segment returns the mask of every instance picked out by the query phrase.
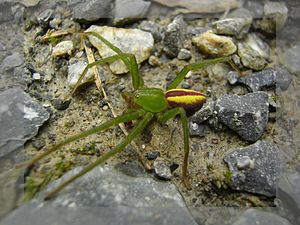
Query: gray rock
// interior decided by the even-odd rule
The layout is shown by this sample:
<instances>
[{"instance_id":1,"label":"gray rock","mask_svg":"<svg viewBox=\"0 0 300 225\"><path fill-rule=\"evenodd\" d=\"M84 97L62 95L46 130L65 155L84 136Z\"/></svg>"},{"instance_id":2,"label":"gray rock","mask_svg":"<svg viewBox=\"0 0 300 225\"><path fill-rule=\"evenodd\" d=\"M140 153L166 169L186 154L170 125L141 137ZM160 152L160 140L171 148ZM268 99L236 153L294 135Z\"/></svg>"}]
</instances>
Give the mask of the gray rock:
<instances>
[{"instance_id":1,"label":"gray rock","mask_svg":"<svg viewBox=\"0 0 300 225\"><path fill-rule=\"evenodd\" d=\"M66 82L69 87L72 88L75 86L81 75L83 71L88 64L88 63L82 60L77 60L72 58L69 63L68 69L68 73L67 80ZM81 85L92 81L94 80L94 74L92 69L89 69L85 75L81 82Z\"/></svg>"},{"instance_id":2,"label":"gray rock","mask_svg":"<svg viewBox=\"0 0 300 225\"><path fill-rule=\"evenodd\" d=\"M298 43L289 48L286 48L284 52L280 55L280 59L281 63L285 66L290 73L300 76L300 62L299 64L300 58L300 43Z\"/></svg>"},{"instance_id":3,"label":"gray rock","mask_svg":"<svg viewBox=\"0 0 300 225\"><path fill-rule=\"evenodd\" d=\"M264 13L264 6L261 1L246 1L244 7L252 14L253 18L260 19L263 17Z\"/></svg>"},{"instance_id":4,"label":"gray rock","mask_svg":"<svg viewBox=\"0 0 300 225\"><path fill-rule=\"evenodd\" d=\"M24 62L24 58L23 54L16 52L14 52L14 53L6 57L1 64L0 67L1 70L9 70L15 67L17 67L23 64Z\"/></svg>"},{"instance_id":5,"label":"gray rock","mask_svg":"<svg viewBox=\"0 0 300 225\"><path fill-rule=\"evenodd\" d=\"M37 13L36 17L38 21L40 24L44 24L49 22L49 20L53 18L54 10L49 8L48 8L44 10L38 13Z\"/></svg>"},{"instance_id":6,"label":"gray rock","mask_svg":"<svg viewBox=\"0 0 300 225\"><path fill-rule=\"evenodd\" d=\"M0 158L19 148L23 146L26 141L30 139L37 134L39 127L49 118L49 114L40 104L25 93L21 89L17 88L13 88L5 91L0 94L0 124L1 122L0 131L0 147L1 145Z\"/></svg>"},{"instance_id":7,"label":"gray rock","mask_svg":"<svg viewBox=\"0 0 300 225\"><path fill-rule=\"evenodd\" d=\"M234 10L228 14L228 18L253 18L252 12L245 8L238 8Z\"/></svg>"},{"instance_id":8,"label":"gray rock","mask_svg":"<svg viewBox=\"0 0 300 225\"><path fill-rule=\"evenodd\" d=\"M276 225L290 225L289 221L282 217L273 213L268 212L264 212L260 210L254 209L248 209L233 223L231 224L236 225L258 225L256 224L265 225L271 225L269 224Z\"/></svg>"},{"instance_id":9,"label":"gray rock","mask_svg":"<svg viewBox=\"0 0 300 225\"><path fill-rule=\"evenodd\" d=\"M246 38L238 43L238 55L239 55L244 66L255 70L260 70L264 68L267 65L269 57L270 51L269 46L255 34L247 34Z\"/></svg>"},{"instance_id":10,"label":"gray rock","mask_svg":"<svg viewBox=\"0 0 300 225\"><path fill-rule=\"evenodd\" d=\"M181 60L187 60L191 58L191 52L188 50L183 48L182 50L181 48L178 54L177 58Z\"/></svg>"},{"instance_id":11,"label":"gray rock","mask_svg":"<svg viewBox=\"0 0 300 225\"><path fill-rule=\"evenodd\" d=\"M230 18L219 20L215 22L212 23L212 27L213 27L216 34L230 35L235 36L238 38L243 38L248 32L252 22L252 17L248 18Z\"/></svg>"},{"instance_id":12,"label":"gray rock","mask_svg":"<svg viewBox=\"0 0 300 225\"><path fill-rule=\"evenodd\" d=\"M300 176L299 172L295 171L289 171L281 173L278 184L277 194L277 198L280 200L281 204L292 218L295 221L294 224L299 224L300 222L300 217L299 213L300 209L300 192L299 188L300 184Z\"/></svg>"},{"instance_id":13,"label":"gray rock","mask_svg":"<svg viewBox=\"0 0 300 225\"><path fill-rule=\"evenodd\" d=\"M104 26L97 26L93 25L88 29L86 30L87 32L92 31L97 33L101 35L109 41L115 46L119 48L126 53L131 53L135 55L138 64L148 59L151 54L152 49L154 44L154 40L151 33L142 31L138 29L128 29L112 27ZM90 35L89 38L91 44L97 48L101 57L105 58L117 54L113 50L108 47L96 37ZM122 74L128 72L128 68L126 67L124 63L119 60L110 64L109 66L112 72L116 74Z\"/></svg>"},{"instance_id":14,"label":"gray rock","mask_svg":"<svg viewBox=\"0 0 300 225\"><path fill-rule=\"evenodd\" d=\"M114 25L120 25L129 22L134 21L145 18L149 8L151 6L151 2L150 1L136 0L116 0L115 2L114 15Z\"/></svg>"},{"instance_id":15,"label":"gray rock","mask_svg":"<svg viewBox=\"0 0 300 225\"><path fill-rule=\"evenodd\" d=\"M246 76L239 77L237 73L235 72L230 72L228 78L229 83L232 84L240 83L246 85L249 91L254 92L261 91L268 88L275 88L277 84L277 86L280 90L284 91L288 88L292 80L292 76L285 69L281 68L277 68L277 70L276 70L272 68L267 68L267 69L257 72L251 74Z\"/></svg>"},{"instance_id":16,"label":"gray rock","mask_svg":"<svg viewBox=\"0 0 300 225\"><path fill-rule=\"evenodd\" d=\"M0 2L0 23L10 21L14 19L14 16L11 8L12 6L13 5L9 2Z\"/></svg>"},{"instance_id":17,"label":"gray rock","mask_svg":"<svg viewBox=\"0 0 300 225\"><path fill-rule=\"evenodd\" d=\"M144 31L149 32L152 34L155 41L156 42L161 41L162 39L162 29L160 25L154 22L145 20L139 24L138 28Z\"/></svg>"},{"instance_id":18,"label":"gray rock","mask_svg":"<svg viewBox=\"0 0 300 225\"><path fill-rule=\"evenodd\" d=\"M230 187L235 190L241 191L245 191L253 193L265 195L269 197L272 197L276 195L277 182L279 177L280 157L280 153L278 148L274 145L266 141L258 141L254 144L250 145L246 147L238 148L228 155L224 157L224 161L228 164L231 175L231 182Z\"/></svg>"},{"instance_id":19,"label":"gray rock","mask_svg":"<svg viewBox=\"0 0 300 225\"><path fill-rule=\"evenodd\" d=\"M191 118L191 122L192 121L196 123L199 124L203 122L213 115L214 114L215 106L216 103L214 101L210 101L210 102L204 104L202 108L197 111Z\"/></svg>"},{"instance_id":20,"label":"gray rock","mask_svg":"<svg viewBox=\"0 0 300 225\"><path fill-rule=\"evenodd\" d=\"M268 119L268 110L269 106L268 99L268 94L264 92L256 92L254 93L250 93L242 96L234 95L224 95L219 98L216 103L216 109L219 121L228 127L236 132L239 136L245 140L252 142L257 141L262 135L267 125Z\"/></svg>"},{"instance_id":21,"label":"gray rock","mask_svg":"<svg viewBox=\"0 0 300 225\"><path fill-rule=\"evenodd\" d=\"M189 135L192 136L204 137L206 132L206 126L202 124L198 124L194 122L191 121L189 124Z\"/></svg>"},{"instance_id":22,"label":"gray rock","mask_svg":"<svg viewBox=\"0 0 300 225\"><path fill-rule=\"evenodd\" d=\"M183 48L184 42L186 40L187 36L187 31L186 29L187 25L183 19L182 16L178 16L174 18L174 19L167 27L164 33L163 34L162 42L164 46L164 50L168 56L173 57L173 58L177 56L181 48Z\"/></svg>"},{"instance_id":23,"label":"gray rock","mask_svg":"<svg viewBox=\"0 0 300 225\"><path fill-rule=\"evenodd\" d=\"M288 15L288 9L284 1L281 2L267 1L264 6L264 16L262 20L261 21L257 21L258 26L264 31L268 33L272 33L275 34L279 29L283 27L287 19Z\"/></svg>"},{"instance_id":24,"label":"gray rock","mask_svg":"<svg viewBox=\"0 0 300 225\"><path fill-rule=\"evenodd\" d=\"M71 9L72 13L72 17L79 20L94 21L98 20L102 18L109 18L111 17L112 5L113 1L111 0L105 0L107 1L99 0L86 0L82 1L74 0L68 0L68 5Z\"/></svg>"},{"instance_id":25,"label":"gray rock","mask_svg":"<svg viewBox=\"0 0 300 225\"><path fill-rule=\"evenodd\" d=\"M16 224L21 224L25 225L38 224L52 225L54 222L62 225L97 224L100 220L102 225L115 224L133 225L142 224L175 224L173 225L189 224L196 225L196 223L189 213L181 196L174 185L170 183L156 181L150 178L128 176L108 167L96 167L96 168L67 187L53 200L47 202L43 202L39 199L34 200L29 203L22 206L10 214L2 221L1 225ZM50 184L48 190L51 189L67 177L73 175L79 171L78 168L73 170L57 181Z\"/></svg>"},{"instance_id":26,"label":"gray rock","mask_svg":"<svg viewBox=\"0 0 300 225\"><path fill-rule=\"evenodd\" d=\"M157 157L159 158L156 158L153 164L154 169L155 173L158 177L166 180L170 180L172 176L171 170L168 162L161 157Z\"/></svg>"}]
</instances>

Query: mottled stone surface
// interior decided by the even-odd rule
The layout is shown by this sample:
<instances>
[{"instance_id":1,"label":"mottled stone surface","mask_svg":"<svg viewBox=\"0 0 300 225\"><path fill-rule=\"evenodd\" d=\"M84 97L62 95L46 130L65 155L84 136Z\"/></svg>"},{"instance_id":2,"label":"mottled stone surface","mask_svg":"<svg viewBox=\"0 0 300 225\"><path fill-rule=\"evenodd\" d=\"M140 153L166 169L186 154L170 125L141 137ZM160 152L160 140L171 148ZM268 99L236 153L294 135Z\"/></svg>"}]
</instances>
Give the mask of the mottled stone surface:
<instances>
[{"instance_id":1,"label":"mottled stone surface","mask_svg":"<svg viewBox=\"0 0 300 225\"><path fill-rule=\"evenodd\" d=\"M107 1L99 0L86 0L82 1L74 0L68 0L68 5L71 9L72 13L72 17L75 19L90 21L94 21L98 20L102 18L108 18L112 17L111 13L113 0L105 0Z\"/></svg>"},{"instance_id":2,"label":"mottled stone surface","mask_svg":"<svg viewBox=\"0 0 300 225\"><path fill-rule=\"evenodd\" d=\"M286 219L280 216L273 213L267 212L262 211L257 209L248 209L232 224L235 225L258 225L256 224L265 225L271 225L269 224L276 225L290 225L289 221Z\"/></svg>"},{"instance_id":3,"label":"mottled stone surface","mask_svg":"<svg viewBox=\"0 0 300 225\"><path fill-rule=\"evenodd\" d=\"M228 155L224 157L224 161L228 164L231 175L231 182L230 187L235 190L251 192L252 193L260 194L272 197L276 196L276 191L279 174L280 162L280 156L279 149L273 144L266 141L259 141L254 144L242 148L238 148Z\"/></svg>"},{"instance_id":4,"label":"mottled stone surface","mask_svg":"<svg viewBox=\"0 0 300 225\"><path fill-rule=\"evenodd\" d=\"M0 93L0 124L1 122L0 131L0 147L1 145L0 157L4 156L24 145L25 142L30 139L37 134L39 127L49 118L49 114L37 101L33 99L27 94L18 88L13 88Z\"/></svg>"},{"instance_id":5,"label":"mottled stone surface","mask_svg":"<svg viewBox=\"0 0 300 225\"><path fill-rule=\"evenodd\" d=\"M241 40L238 44L238 55L239 55L244 66L255 70L259 70L263 69L267 65L269 57L270 51L270 50L267 44L255 34L253 33L247 35L245 39Z\"/></svg>"},{"instance_id":6,"label":"mottled stone surface","mask_svg":"<svg viewBox=\"0 0 300 225\"><path fill-rule=\"evenodd\" d=\"M234 53L237 49L236 45L235 45L230 37L227 37L215 34L210 31L201 34L197 36L192 39L193 44L196 45L203 54L215 56L228 56Z\"/></svg>"},{"instance_id":7,"label":"mottled stone surface","mask_svg":"<svg viewBox=\"0 0 300 225\"><path fill-rule=\"evenodd\" d=\"M90 31L95 32L101 35L109 41L114 45L119 48L125 53L130 53L134 54L137 60L137 63L140 63L149 58L152 49L154 44L154 40L151 33L142 31L138 29L129 29L119 28L104 26L97 26L93 25L86 31L88 32ZM104 58L117 54L97 38L91 35L90 34L89 39L93 46L95 46L98 50L100 55ZM128 72L127 67L119 59L118 61L111 63L110 66L111 71L116 74L122 74Z\"/></svg>"},{"instance_id":8,"label":"mottled stone surface","mask_svg":"<svg viewBox=\"0 0 300 225\"><path fill-rule=\"evenodd\" d=\"M299 43L285 49L283 53L279 56L281 62L288 70L290 72L293 74L300 76L300 62L299 64L300 58L300 53L299 55L300 49L300 43Z\"/></svg>"},{"instance_id":9,"label":"mottled stone surface","mask_svg":"<svg viewBox=\"0 0 300 225\"><path fill-rule=\"evenodd\" d=\"M187 25L181 16L178 16L174 18L174 19L167 27L164 33L163 34L162 42L164 46L164 50L168 56L172 57L176 57L178 54L181 48L183 48L184 42L187 38L186 33L186 29Z\"/></svg>"},{"instance_id":10,"label":"mottled stone surface","mask_svg":"<svg viewBox=\"0 0 300 225\"><path fill-rule=\"evenodd\" d=\"M52 225L54 221L59 224L64 225L95 224L97 221L104 225L113 224L135 225L146 224L172 224L176 225L187 224L196 225L196 223L190 215L180 194L172 183L159 182L147 177L132 177L108 167L97 167L86 175L77 180L63 191L53 200L46 202L36 199L26 204L14 211L3 220L1 225L16 224L30 225L35 224L39 224ZM51 189L67 177L79 171L78 168L68 173L61 179L51 184L47 190Z\"/></svg>"},{"instance_id":11,"label":"mottled stone surface","mask_svg":"<svg viewBox=\"0 0 300 225\"><path fill-rule=\"evenodd\" d=\"M256 92L254 93L250 93L242 96L234 95L224 95L219 98L216 103L216 109L219 120L221 122L231 129L235 131L242 138L247 141L254 142L258 140L262 135L267 125L268 119L268 110L269 106L267 93L263 92Z\"/></svg>"}]
</instances>

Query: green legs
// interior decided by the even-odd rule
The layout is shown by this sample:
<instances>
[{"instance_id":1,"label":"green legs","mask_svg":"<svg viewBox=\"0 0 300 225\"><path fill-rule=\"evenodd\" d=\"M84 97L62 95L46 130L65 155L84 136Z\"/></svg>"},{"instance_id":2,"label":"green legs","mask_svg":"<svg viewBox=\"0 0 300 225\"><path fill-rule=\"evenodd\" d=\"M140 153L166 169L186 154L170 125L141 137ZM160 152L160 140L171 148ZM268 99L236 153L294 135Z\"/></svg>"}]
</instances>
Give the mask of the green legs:
<instances>
[{"instance_id":1,"label":"green legs","mask_svg":"<svg viewBox=\"0 0 300 225\"><path fill-rule=\"evenodd\" d=\"M168 90L176 88L184 78L189 71L195 71L217 63L225 62L230 64L235 70L239 71L238 69L232 61L230 57L220 57L222 58L210 59L202 60L201 62L197 63L190 64L186 66L180 71L175 79L169 86L167 89Z\"/></svg>"},{"instance_id":2,"label":"green legs","mask_svg":"<svg viewBox=\"0 0 300 225\"><path fill-rule=\"evenodd\" d=\"M138 110L130 113L119 116L115 118L110 121L104 123L99 126L90 129L86 131L68 138L55 145L51 148L39 155L32 160L18 165L17 167L25 166L25 165L30 168L31 167L38 161L43 158L50 154L61 147L66 145L72 142L86 137L92 134L98 133L98 132L106 130L113 126L115 126L119 124L137 119L141 117L145 114L145 110Z\"/></svg>"},{"instance_id":3,"label":"green legs","mask_svg":"<svg viewBox=\"0 0 300 225\"><path fill-rule=\"evenodd\" d=\"M188 166L189 146L189 137L188 122L185 110L182 108L174 108L172 109L171 109L162 114L158 114L157 117L158 121L163 123L170 119L175 117L176 115L180 115L180 117L182 124L183 131L184 149L184 158L182 168L182 174L184 181L185 181L188 175Z\"/></svg>"},{"instance_id":4,"label":"green legs","mask_svg":"<svg viewBox=\"0 0 300 225\"><path fill-rule=\"evenodd\" d=\"M74 176L69 179L65 181L52 191L46 195L45 200L52 198L54 196L61 190L66 186L76 179L82 176L100 164L103 163L110 158L118 153L119 153L124 150L125 147L130 144L132 140L142 133L142 132L149 123L153 117L153 113L147 112L140 121L128 135L126 138L115 147L111 150L104 154L98 159L93 163L84 168L83 170ZM126 122L124 119L122 122Z\"/></svg>"}]
</instances>

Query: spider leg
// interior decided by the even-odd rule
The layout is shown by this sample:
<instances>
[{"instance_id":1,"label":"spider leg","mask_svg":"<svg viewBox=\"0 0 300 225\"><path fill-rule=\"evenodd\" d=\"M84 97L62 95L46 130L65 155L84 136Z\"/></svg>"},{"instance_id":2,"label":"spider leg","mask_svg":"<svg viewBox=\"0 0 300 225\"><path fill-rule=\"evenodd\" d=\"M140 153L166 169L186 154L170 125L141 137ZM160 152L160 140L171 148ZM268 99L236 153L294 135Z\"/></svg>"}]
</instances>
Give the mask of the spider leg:
<instances>
[{"instance_id":1,"label":"spider leg","mask_svg":"<svg viewBox=\"0 0 300 225\"><path fill-rule=\"evenodd\" d=\"M183 131L184 147L184 158L182 168L182 174L185 184L187 184L186 180L188 176L188 166L189 146L189 141L188 126L188 122L185 110L183 108L177 107L179 108L174 108L167 111L162 114L157 114L157 118L159 122L163 123L170 119L175 117L176 115L180 115L180 117L182 124Z\"/></svg>"},{"instance_id":2,"label":"spider leg","mask_svg":"<svg viewBox=\"0 0 300 225\"><path fill-rule=\"evenodd\" d=\"M24 167L25 165L28 169L32 168L34 164L43 158L55 151L61 147L66 145L77 140L81 139L93 134L109 129L110 127L118 125L120 123L131 121L137 119L141 117L145 114L145 110L137 110L130 112L130 113L119 116L96 127L90 129L78 134L69 137L50 148L44 152L40 154L33 159L28 162L26 162L16 165L16 168Z\"/></svg>"},{"instance_id":3,"label":"spider leg","mask_svg":"<svg viewBox=\"0 0 300 225\"><path fill-rule=\"evenodd\" d=\"M131 143L133 139L140 135L145 128L149 123L153 117L153 113L148 112L144 114L144 115L140 121L133 129L123 141L121 142L111 150L104 154L98 159L93 163L89 165L80 171L79 173L60 184L60 185L50 192L45 196L45 200L47 200L53 197L61 190L66 186L78 178L82 176L87 173L100 164L103 163L116 154L119 153L124 150L125 147ZM124 120L121 122L125 122Z\"/></svg>"},{"instance_id":4,"label":"spider leg","mask_svg":"<svg viewBox=\"0 0 300 225\"><path fill-rule=\"evenodd\" d=\"M230 57L219 57L221 58L210 59L202 60L202 61L198 63L194 63L187 65L179 72L177 76L173 81L168 87L167 90L173 89L177 87L184 78L189 71L195 71L214 64L224 62L229 63L233 68L239 72L239 70L232 61Z\"/></svg>"}]
</instances>

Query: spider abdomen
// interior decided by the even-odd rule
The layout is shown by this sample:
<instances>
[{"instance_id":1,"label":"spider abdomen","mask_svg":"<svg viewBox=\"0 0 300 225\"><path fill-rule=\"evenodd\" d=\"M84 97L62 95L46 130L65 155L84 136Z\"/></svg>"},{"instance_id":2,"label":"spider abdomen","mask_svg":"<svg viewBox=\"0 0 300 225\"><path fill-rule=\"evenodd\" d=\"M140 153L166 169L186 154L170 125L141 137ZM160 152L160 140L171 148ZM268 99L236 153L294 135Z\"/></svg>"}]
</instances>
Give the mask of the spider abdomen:
<instances>
[{"instance_id":1,"label":"spider abdomen","mask_svg":"<svg viewBox=\"0 0 300 225\"><path fill-rule=\"evenodd\" d=\"M168 90L165 94L165 96L170 107L181 107L185 109L190 110L198 108L201 108L204 103L206 102L206 98L204 94L200 92L192 90L186 89L170 89L172 90Z\"/></svg>"}]
</instances>

